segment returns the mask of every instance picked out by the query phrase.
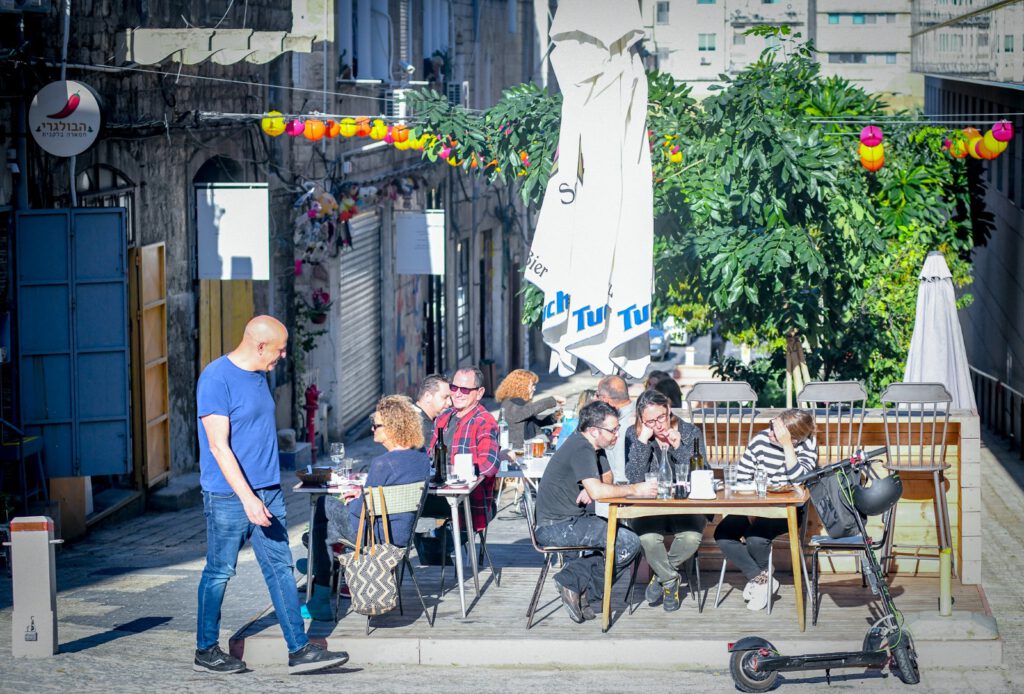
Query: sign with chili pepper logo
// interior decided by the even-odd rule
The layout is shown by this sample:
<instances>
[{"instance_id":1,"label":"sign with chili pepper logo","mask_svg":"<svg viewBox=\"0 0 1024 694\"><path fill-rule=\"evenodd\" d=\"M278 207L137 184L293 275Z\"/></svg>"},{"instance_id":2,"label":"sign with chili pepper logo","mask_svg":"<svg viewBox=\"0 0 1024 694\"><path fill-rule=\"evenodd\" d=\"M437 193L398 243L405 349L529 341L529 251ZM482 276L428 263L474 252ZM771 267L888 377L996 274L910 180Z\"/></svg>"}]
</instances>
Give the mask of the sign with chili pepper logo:
<instances>
[{"instance_id":1,"label":"sign with chili pepper logo","mask_svg":"<svg viewBox=\"0 0 1024 694\"><path fill-rule=\"evenodd\" d=\"M95 94L90 87L80 82L67 80L53 82L42 88L33 98L29 111L29 128L36 143L45 151L56 156L67 157L78 155L86 150L95 142L101 127L101 114L99 104Z\"/></svg>"}]
</instances>

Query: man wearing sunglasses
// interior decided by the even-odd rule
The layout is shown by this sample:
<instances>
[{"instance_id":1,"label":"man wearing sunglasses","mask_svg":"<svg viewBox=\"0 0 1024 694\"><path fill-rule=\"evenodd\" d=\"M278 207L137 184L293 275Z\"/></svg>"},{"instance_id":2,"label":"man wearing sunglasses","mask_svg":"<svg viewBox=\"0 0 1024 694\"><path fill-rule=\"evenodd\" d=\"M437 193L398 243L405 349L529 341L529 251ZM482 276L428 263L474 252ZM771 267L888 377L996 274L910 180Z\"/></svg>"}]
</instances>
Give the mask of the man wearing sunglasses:
<instances>
[{"instance_id":1,"label":"man wearing sunglasses","mask_svg":"<svg viewBox=\"0 0 1024 694\"><path fill-rule=\"evenodd\" d=\"M451 462L457 454L472 454L476 474L483 477L483 481L469 496L474 528L478 532L484 530L493 511L495 479L500 467L499 454L498 426L496 420L480 403L485 391L482 372L477 367L467 367L458 370L453 377L450 386L452 406L436 416L428 453L433 451L440 437L445 441ZM450 511L447 503L436 504L430 500L444 501L436 497L430 497L422 515L430 517L446 517Z\"/></svg>"},{"instance_id":2,"label":"man wearing sunglasses","mask_svg":"<svg viewBox=\"0 0 1024 694\"><path fill-rule=\"evenodd\" d=\"M539 484L536 506L536 533L538 541L548 546L580 546L603 548L607 540L607 520L596 515L588 507L588 501L630 495L654 496L657 490L656 482L618 485L610 483L610 476L605 476L598 457L598 450L612 448L618 436L619 420L617 409L602 401L594 401L582 408L577 429L556 452L549 462ZM555 577L561 599L570 618L577 624L596 617L589 600L600 600L604 590L604 560L599 554L567 561L564 567ZM618 528L614 550L616 567L620 568L631 563L641 549L638 536L627 528Z\"/></svg>"}]
</instances>

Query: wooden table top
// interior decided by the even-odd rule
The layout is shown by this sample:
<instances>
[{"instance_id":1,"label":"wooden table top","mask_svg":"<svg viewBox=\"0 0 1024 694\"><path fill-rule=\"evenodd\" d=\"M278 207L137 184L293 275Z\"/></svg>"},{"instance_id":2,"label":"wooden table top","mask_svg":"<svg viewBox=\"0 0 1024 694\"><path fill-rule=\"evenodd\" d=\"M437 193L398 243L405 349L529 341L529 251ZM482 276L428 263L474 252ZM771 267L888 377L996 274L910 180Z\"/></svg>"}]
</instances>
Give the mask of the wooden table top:
<instances>
[{"instance_id":1,"label":"wooden table top","mask_svg":"<svg viewBox=\"0 0 1024 694\"><path fill-rule=\"evenodd\" d=\"M723 508L750 507L763 506L767 507L804 504L809 498L809 494L803 486L797 486L791 491L780 493L769 492L766 498L760 499L753 493L734 493L727 498L723 490L716 491L716 499L688 499L682 500L633 497L615 497L599 500L605 503L623 506L637 505L670 508L704 507L713 506Z\"/></svg>"}]
</instances>

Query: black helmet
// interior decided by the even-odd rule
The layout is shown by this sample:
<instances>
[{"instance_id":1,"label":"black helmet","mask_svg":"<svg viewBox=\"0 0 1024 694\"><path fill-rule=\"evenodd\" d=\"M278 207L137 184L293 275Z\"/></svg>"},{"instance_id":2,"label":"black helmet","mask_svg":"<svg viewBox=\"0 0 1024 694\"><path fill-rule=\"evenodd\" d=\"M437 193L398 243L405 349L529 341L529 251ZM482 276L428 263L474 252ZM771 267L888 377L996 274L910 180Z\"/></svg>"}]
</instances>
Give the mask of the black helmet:
<instances>
[{"instance_id":1,"label":"black helmet","mask_svg":"<svg viewBox=\"0 0 1024 694\"><path fill-rule=\"evenodd\" d=\"M903 486L898 474L890 474L888 477L868 480L869 486L855 486L853 492L854 505L861 514L868 516L881 515L897 503L902 494Z\"/></svg>"}]
</instances>

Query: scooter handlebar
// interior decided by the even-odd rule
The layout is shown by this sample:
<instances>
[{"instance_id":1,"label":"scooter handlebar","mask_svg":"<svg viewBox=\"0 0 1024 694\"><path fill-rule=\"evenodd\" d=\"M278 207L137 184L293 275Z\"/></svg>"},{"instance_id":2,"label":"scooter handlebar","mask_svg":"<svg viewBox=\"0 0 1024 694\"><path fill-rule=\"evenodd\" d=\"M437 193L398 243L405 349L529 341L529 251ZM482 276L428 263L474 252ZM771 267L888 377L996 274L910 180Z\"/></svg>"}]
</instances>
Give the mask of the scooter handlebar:
<instances>
[{"instance_id":1,"label":"scooter handlebar","mask_svg":"<svg viewBox=\"0 0 1024 694\"><path fill-rule=\"evenodd\" d=\"M886 447L881 447L870 451L859 451L852 457L830 465L813 470L794 479L793 482L797 484L805 484L835 473L844 468L855 468L863 464L867 461L884 455L887 451Z\"/></svg>"}]
</instances>

